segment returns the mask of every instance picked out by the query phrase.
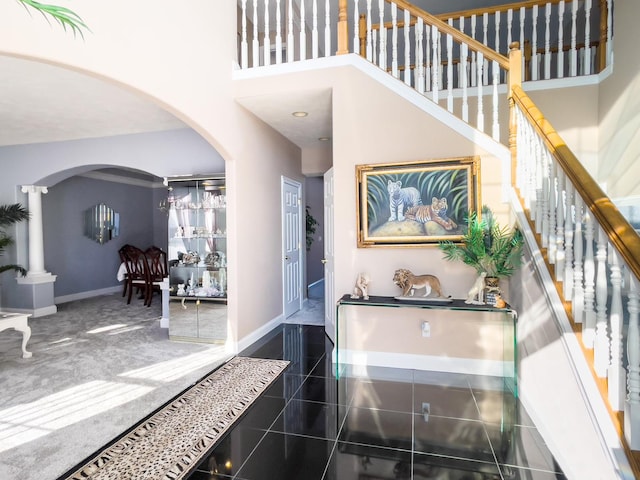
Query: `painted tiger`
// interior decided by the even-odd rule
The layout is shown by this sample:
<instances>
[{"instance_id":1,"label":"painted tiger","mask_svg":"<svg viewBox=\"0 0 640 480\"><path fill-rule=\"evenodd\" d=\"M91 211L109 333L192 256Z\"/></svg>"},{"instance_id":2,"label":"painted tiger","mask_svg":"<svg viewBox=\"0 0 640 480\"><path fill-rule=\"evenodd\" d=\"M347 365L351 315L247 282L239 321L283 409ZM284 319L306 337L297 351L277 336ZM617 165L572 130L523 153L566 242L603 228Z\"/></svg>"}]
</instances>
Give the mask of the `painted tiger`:
<instances>
[{"instance_id":1,"label":"painted tiger","mask_svg":"<svg viewBox=\"0 0 640 480\"><path fill-rule=\"evenodd\" d=\"M402 221L405 220L404 211L412 207L422 204L420 193L415 187L408 187L402 188L402 182L398 181L394 182L390 180L388 182L389 203L390 215L388 221Z\"/></svg>"},{"instance_id":2,"label":"painted tiger","mask_svg":"<svg viewBox=\"0 0 640 480\"><path fill-rule=\"evenodd\" d=\"M426 223L429 221L433 221L438 223L446 230L451 230L457 227L457 224L447 216L448 203L445 197L439 199L433 196L431 205L419 205L411 207L406 210L406 218L412 220L422 223Z\"/></svg>"}]
</instances>

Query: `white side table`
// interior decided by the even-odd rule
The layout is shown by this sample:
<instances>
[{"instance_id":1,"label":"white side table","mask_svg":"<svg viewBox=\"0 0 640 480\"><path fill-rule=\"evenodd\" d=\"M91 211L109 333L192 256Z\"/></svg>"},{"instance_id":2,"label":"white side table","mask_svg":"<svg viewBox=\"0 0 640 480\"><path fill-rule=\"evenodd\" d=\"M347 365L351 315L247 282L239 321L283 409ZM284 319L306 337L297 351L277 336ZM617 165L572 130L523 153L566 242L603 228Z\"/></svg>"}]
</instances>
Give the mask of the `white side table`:
<instances>
[{"instance_id":1,"label":"white side table","mask_svg":"<svg viewBox=\"0 0 640 480\"><path fill-rule=\"evenodd\" d=\"M23 358L32 358L32 353L27 351L26 348L27 343L31 335L31 329L28 325L27 321L31 314L9 313L0 312L0 331L12 328L17 331L22 332L23 339L22 340L22 346Z\"/></svg>"}]
</instances>

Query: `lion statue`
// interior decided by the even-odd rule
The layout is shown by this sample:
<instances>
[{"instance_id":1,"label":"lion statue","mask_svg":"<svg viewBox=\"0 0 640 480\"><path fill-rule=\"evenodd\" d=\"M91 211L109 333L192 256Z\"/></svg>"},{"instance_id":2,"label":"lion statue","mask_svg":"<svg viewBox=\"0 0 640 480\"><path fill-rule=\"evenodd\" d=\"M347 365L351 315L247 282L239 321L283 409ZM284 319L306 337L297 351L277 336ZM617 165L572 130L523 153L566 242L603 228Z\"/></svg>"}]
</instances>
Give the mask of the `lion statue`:
<instances>
[{"instance_id":1,"label":"lion statue","mask_svg":"<svg viewBox=\"0 0 640 480\"><path fill-rule=\"evenodd\" d=\"M402 289L402 296L413 296L416 289L424 288L425 290L424 297L428 296L432 290L437 293L438 297L445 298L442 292L440 281L436 276L428 274L420 275L414 275L410 270L404 269L399 269L395 271L393 279L394 283Z\"/></svg>"}]
</instances>

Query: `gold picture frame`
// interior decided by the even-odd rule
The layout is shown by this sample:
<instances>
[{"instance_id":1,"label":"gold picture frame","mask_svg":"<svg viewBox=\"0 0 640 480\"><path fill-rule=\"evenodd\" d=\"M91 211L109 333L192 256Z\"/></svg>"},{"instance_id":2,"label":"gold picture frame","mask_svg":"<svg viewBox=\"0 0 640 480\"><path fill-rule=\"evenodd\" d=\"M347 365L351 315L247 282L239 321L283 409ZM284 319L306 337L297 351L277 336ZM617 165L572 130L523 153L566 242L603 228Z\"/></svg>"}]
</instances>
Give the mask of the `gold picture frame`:
<instances>
[{"instance_id":1,"label":"gold picture frame","mask_svg":"<svg viewBox=\"0 0 640 480\"><path fill-rule=\"evenodd\" d=\"M459 241L464 234L464 223L470 211L477 211L479 203L479 157L472 156L402 163L356 165L356 174L358 247L372 247L376 246L395 247L420 246L437 243L442 240Z\"/></svg>"}]
</instances>

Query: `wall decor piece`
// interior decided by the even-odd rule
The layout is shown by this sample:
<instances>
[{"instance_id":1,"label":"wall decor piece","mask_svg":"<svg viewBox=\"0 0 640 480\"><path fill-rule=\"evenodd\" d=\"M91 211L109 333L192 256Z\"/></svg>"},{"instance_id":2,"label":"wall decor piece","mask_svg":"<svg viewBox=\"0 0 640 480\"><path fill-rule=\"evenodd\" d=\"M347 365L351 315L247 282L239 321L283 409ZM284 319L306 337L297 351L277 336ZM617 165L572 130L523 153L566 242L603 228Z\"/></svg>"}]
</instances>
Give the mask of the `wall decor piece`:
<instances>
[{"instance_id":1,"label":"wall decor piece","mask_svg":"<svg viewBox=\"0 0 640 480\"><path fill-rule=\"evenodd\" d=\"M465 232L464 222L470 211L475 211L479 202L479 157L462 157L406 163L356 165L357 194L358 247L387 246L417 246L447 240L456 241L461 239Z\"/></svg>"},{"instance_id":2,"label":"wall decor piece","mask_svg":"<svg viewBox=\"0 0 640 480\"><path fill-rule=\"evenodd\" d=\"M105 204L98 204L88 209L84 212L85 220L84 224L85 236L103 245L105 243L111 240L119 235L119 214Z\"/></svg>"}]
</instances>

